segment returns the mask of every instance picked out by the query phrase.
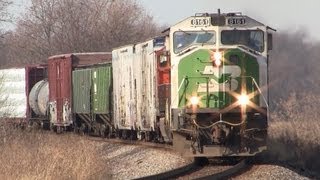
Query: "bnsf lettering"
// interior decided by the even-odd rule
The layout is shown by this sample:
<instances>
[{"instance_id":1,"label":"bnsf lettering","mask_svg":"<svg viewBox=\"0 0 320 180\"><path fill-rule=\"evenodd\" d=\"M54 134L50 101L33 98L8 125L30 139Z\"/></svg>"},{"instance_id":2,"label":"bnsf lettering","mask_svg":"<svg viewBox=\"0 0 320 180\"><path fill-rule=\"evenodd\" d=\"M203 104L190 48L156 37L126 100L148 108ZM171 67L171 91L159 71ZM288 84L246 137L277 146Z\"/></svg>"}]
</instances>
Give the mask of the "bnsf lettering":
<instances>
[{"instance_id":1,"label":"bnsf lettering","mask_svg":"<svg viewBox=\"0 0 320 180\"><path fill-rule=\"evenodd\" d=\"M209 24L209 20L207 19L192 19L191 21L191 25L194 26L207 26Z\"/></svg>"}]
</instances>

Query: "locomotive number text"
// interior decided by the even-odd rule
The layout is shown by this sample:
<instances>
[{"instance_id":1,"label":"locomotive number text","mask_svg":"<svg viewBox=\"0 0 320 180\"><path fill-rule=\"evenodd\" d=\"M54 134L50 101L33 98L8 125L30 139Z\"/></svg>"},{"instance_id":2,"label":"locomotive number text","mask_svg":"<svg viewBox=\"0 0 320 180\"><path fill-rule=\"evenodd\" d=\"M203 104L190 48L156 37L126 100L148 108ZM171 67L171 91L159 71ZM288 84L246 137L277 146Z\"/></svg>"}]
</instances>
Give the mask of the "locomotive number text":
<instances>
[{"instance_id":1,"label":"locomotive number text","mask_svg":"<svg viewBox=\"0 0 320 180\"><path fill-rule=\"evenodd\" d=\"M208 19L204 19L199 18L195 19L192 19L191 21L191 25L194 26L208 26L209 24L209 20Z\"/></svg>"},{"instance_id":2,"label":"locomotive number text","mask_svg":"<svg viewBox=\"0 0 320 180\"><path fill-rule=\"evenodd\" d=\"M232 18L228 19L228 24L233 25L239 25L240 24L241 25L246 23L246 20L243 18Z\"/></svg>"}]
</instances>

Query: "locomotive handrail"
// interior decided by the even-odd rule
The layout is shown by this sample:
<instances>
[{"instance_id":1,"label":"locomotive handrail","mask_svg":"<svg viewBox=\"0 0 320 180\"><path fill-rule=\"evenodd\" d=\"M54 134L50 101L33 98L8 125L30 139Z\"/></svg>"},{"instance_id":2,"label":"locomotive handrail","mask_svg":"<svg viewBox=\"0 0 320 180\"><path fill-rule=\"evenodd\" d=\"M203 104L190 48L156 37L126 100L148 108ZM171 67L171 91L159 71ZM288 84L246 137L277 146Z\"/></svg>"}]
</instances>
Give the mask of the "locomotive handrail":
<instances>
[{"instance_id":1,"label":"locomotive handrail","mask_svg":"<svg viewBox=\"0 0 320 180\"><path fill-rule=\"evenodd\" d=\"M267 108L267 115L269 118L269 106L267 101L261 90L256 81L253 77L249 76L252 80L257 88L258 91L262 97L264 101Z\"/></svg>"},{"instance_id":2,"label":"locomotive handrail","mask_svg":"<svg viewBox=\"0 0 320 180\"><path fill-rule=\"evenodd\" d=\"M251 76L241 76L247 78L251 78L252 81L255 85L258 91L262 97L264 101L264 102L268 109L269 109L269 106L267 101L260 88L258 84L255 79Z\"/></svg>"},{"instance_id":3,"label":"locomotive handrail","mask_svg":"<svg viewBox=\"0 0 320 180\"><path fill-rule=\"evenodd\" d=\"M178 91L179 92L182 87L182 85L183 85L186 78L187 77L184 77L179 86Z\"/></svg>"},{"instance_id":4,"label":"locomotive handrail","mask_svg":"<svg viewBox=\"0 0 320 180\"><path fill-rule=\"evenodd\" d=\"M257 89L261 95L264 101L266 106L267 106L268 109L269 107L268 103L260 88L257 83L255 79L251 77L257 88Z\"/></svg>"},{"instance_id":5,"label":"locomotive handrail","mask_svg":"<svg viewBox=\"0 0 320 180\"><path fill-rule=\"evenodd\" d=\"M245 123L245 120L243 120L239 123L232 123L225 121L220 120L211 124L207 126L202 126L198 124L195 120L196 119L192 119L193 122L198 128L203 129L207 129L212 127L216 125L217 124L226 124L232 126L239 126Z\"/></svg>"},{"instance_id":6,"label":"locomotive handrail","mask_svg":"<svg viewBox=\"0 0 320 180\"><path fill-rule=\"evenodd\" d=\"M178 90L178 94L179 92L182 87L182 86L184 83L187 77L184 77L180 84ZM180 96L175 96L175 99L174 97L173 102L175 102L177 98L178 97ZM171 107L170 106L170 108L171 108Z\"/></svg>"}]
</instances>

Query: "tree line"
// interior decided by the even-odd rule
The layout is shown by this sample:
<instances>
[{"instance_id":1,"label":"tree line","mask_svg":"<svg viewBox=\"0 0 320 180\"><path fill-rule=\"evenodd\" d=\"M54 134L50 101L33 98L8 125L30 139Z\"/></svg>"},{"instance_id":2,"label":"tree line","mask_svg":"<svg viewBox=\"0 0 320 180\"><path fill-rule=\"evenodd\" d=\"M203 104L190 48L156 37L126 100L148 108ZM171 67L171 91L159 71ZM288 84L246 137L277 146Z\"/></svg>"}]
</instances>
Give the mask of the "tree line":
<instances>
[{"instance_id":1,"label":"tree line","mask_svg":"<svg viewBox=\"0 0 320 180\"><path fill-rule=\"evenodd\" d=\"M3 50L7 55L4 63L11 64L19 63L26 64L45 62L48 56L57 54L75 52L110 51L115 47L130 43L137 42L156 35L160 30L160 28L151 15L137 2L133 0L40 0L30 0L31 4L26 11L16 22L16 29L7 33L4 39L6 46Z\"/></svg>"}]
</instances>

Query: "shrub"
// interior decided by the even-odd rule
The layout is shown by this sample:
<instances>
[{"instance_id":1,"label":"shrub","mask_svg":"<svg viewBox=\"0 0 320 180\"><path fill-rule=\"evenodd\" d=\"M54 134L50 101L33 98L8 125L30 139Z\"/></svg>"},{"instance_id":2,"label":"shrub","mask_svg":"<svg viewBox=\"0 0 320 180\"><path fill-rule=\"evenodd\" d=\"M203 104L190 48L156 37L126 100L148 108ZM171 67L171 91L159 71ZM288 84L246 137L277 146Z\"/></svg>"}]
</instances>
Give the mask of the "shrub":
<instances>
[{"instance_id":1,"label":"shrub","mask_svg":"<svg viewBox=\"0 0 320 180\"><path fill-rule=\"evenodd\" d=\"M271 120L269 124L269 146L270 154L279 161L284 162L299 168L311 170L315 172L320 172L320 159L318 158L320 150L320 121L318 118L320 114L319 108L320 102L320 96L307 94L296 94L294 93L289 96L288 100L282 101L279 105L277 110L271 114Z\"/></svg>"},{"instance_id":2,"label":"shrub","mask_svg":"<svg viewBox=\"0 0 320 180\"><path fill-rule=\"evenodd\" d=\"M82 137L70 134L57 135L52 133L39 131L35 132L30 132L9 128L5 125L2 125L0 129L0 152L1 150L0 159L0 179L87 179L91 178L95 179L106 170L104 164L99 155L99 149L94 142L92 142Z\"/></svg>"}]
</instances>

